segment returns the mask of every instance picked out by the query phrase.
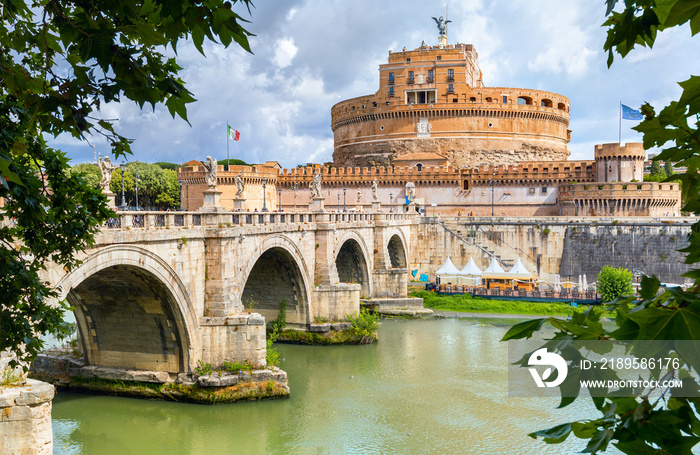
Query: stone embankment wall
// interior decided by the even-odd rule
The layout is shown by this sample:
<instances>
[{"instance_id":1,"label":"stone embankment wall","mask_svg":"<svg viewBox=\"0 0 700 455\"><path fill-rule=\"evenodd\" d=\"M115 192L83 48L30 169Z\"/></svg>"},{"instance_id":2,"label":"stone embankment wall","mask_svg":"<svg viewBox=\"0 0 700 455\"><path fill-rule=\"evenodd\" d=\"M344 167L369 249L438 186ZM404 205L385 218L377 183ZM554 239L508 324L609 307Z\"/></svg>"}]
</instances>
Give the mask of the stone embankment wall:
<instances>
[{"instance_id":1,"label":"stone embankment wall","mask_svg":"<svg viewBox=\"0 0 700 455\"><path fill-rule=\"evenodd\" d=\"M608 218L565 218L561 217L521 218L477 218L462 217L442 219L424 218L413 238L410 270L418 270L417 274L433 274L449 256L458 268L462 268L471 256L483 271L495 256L506 270L513 266L518 257L530 271L535 272L542 280L553 281L554 273L577 282L579 274L586 274L589 283L593 282L604 265L626 268L636 273L654 274L663 282L683 284L685 280L682 276L690 267L683 262L685 254L677 251L685 245L692 223L697 220L690 218L634 218L619 220Z\"/></svg>"}]
</instances>

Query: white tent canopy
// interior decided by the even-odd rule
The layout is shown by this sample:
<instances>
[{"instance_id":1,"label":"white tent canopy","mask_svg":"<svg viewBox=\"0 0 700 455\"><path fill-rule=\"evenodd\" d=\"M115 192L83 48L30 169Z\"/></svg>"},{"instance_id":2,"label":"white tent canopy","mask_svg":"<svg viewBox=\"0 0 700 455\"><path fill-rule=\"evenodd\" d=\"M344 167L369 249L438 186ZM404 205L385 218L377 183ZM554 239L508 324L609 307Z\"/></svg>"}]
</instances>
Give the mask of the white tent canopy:
<instances>
[{"instance_id":1,"label":"white tent canopy","mask_svg":"<svg viewBox=\"0 0 700 455\"><path fill-rule=\"evenodd\" d=\"M457 268L452 262L449 256L448 257L444 264L434 273L438 276L443 280L444 279L459 278L461 272Z\"/></svg>"},{"instance_id":2,"label":"white tent canopy","mask_svg":"<svg viewBox=\"0 0 700 455\"><path fill-rule=\"evenodd\" d=\"M480 278L482 273L481 269L477 266L471 256L468 262L460 272L462 279L465 280L466 284L473 285L478 285L482 282Z\"/></svg>"},{"instance_id":3,"label":"white tent canopy","mask_svg":"<svg viewBox=\"0 0 700 455\"><path fill-rule=\"evenodd\" d=\"M460 272L461 276L481 276L482 272L471 257L470 257L468 262Z\"/></svg>"},{"instance_id":4,"label":"white tent canopy","mask_svg":"<svg viewBox=\"0 0 700 455\"><path fill-rule=\"evenodd\" d=\"M490 264L487 269L482 272L482 275L484 275L505 274L506 273L495 258L492 258L492 260Z\"/></svg>"},{"instance_id":5,"label":"white tent canopy","mask_svg":"<svg viewBox=\"0 0 700 455\"><path fill-rule=\"evenodd\" d=\"M517 260L515 264L508 273L513 274L526 274L528 277L532 276L532 275L524 266L519 258L517 258Z\"/></svg>"}]
</instances>

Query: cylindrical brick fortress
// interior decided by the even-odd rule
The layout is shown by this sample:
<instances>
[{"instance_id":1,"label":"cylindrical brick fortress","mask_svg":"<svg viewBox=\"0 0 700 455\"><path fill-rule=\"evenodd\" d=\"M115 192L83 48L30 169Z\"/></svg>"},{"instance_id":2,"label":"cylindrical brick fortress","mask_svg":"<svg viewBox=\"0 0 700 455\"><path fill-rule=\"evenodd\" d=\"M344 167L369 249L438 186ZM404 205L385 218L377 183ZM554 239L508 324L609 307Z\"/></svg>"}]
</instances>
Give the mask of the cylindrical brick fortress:
<instances>
[{"instance_id":1,"label":"cylindrical brick fortress","mask_svg":"<svg viewBox=\"0 0 700 455\"><path fill-rule=\"evenodd\" d=\"M380 88L376 94L346 100L333 106L331 114L334 134L334 162L336 166L357 166L390 165L403 155L425 152L437 153L458 168L489 164L504 165L527 161L564 161L569 157L569 98L551 92L514 88L484 87L475 51L472 45L458 44L439 47L424 46L412 51L390 52L388 63L380 66Z\"/></svg>"}]
</instances>

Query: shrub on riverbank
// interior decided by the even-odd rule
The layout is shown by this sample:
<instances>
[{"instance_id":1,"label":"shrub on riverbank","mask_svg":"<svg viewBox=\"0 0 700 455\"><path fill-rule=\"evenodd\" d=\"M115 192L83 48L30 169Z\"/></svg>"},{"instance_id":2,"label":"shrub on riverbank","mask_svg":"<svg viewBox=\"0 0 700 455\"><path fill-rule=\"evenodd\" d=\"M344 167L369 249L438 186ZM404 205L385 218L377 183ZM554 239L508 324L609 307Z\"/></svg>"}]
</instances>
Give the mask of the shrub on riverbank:
<instances>
[{"instance_id":1,"label":"shrub on riverbank","mask_svg":"<svg viewBox=\"0 0 700 455\"><path fill-rule=\"evenodd\" d=\"M490 313L507 314L544 315L561 315L565 316L572 315L579 307L572 307L569 303L561 302L550 303L542 302L514 301L478 298L468 294L460 295L439 295L433 292L423 290L411 292L410 297L422 298L424 302L424 307L436 310L444 311Z\"/></svg>"}]
</instances>

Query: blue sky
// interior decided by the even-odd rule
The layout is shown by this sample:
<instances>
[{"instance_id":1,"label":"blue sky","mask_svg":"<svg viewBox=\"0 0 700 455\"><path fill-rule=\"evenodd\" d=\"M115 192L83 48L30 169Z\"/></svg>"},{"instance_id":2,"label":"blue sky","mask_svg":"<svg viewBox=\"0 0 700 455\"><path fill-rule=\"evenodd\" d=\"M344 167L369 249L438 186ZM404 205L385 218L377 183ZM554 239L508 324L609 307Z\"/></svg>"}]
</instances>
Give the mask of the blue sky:
<instances>
[{"instance_id":1,"label":"blue sky","mask_svg":"<svg viewBox=\"0 0 700 455\"><path fill-rule=\"evenodd\" d=\"M309 162L332 161L333 139L330 123L330 106L345 99L374 93L378 88L378 66L386 61L389 50L417 48L423 40L428 44L437 44L437 29L431 16L445 15L445 1L385 0L276 0L257 1L247 28L256 35L251 40L253 56L233 46L228 49L211 44L205 46L206 58L189 45L178 47L183 79L198 101L188 107L191 126L179 119L172 119L165 108L140 110L131 103L112 103L103 108L103 117L118 118L117 130L134 141L131 160L183 162L208 156L226 159L226 121L242 134L239 142L229 141L231 157L254 163L277 160L286 168ZM449 41L475 45L487 86L529 88L556 92L571 98L571 159L593 159L593 144L618 141L619 101L636 108L646 101L659 108L681 94L677 82L700 73L700 48L687 27L661 33L653 50L639 49L625 59L617 58L609 70L602 47L606 36L603 0L465 0L449 3ZM109 154L106 142L97 136L88 144L66 136L50 140L52 145L67 152L73 163L93 161L93 143L99 153ZM642 140L631 128L636 122L622 121L622 142ZM239 7L241 16L248 17L247 11Z\"/></svg>"}]
</instances>

